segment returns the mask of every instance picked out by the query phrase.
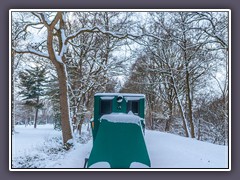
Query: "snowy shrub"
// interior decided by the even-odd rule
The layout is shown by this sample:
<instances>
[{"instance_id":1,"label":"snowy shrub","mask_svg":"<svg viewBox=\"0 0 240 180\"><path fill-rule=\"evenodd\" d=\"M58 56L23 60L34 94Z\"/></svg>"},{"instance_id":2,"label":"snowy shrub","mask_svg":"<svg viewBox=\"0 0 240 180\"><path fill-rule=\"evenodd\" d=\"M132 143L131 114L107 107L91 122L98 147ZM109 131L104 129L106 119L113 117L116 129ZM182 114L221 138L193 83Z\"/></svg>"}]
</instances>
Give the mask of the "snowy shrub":
<instances>
[{"instance_id":1,"label":"snowy shrub","mask_svg":"<svg viewBox=\"0 0 240 180\"><path fill-rule=\"evenodd\" d=\"M90 133L86 132L82 132L80 136L79 135L77 139L76 137L76 141L81 144L86 144L88 141L89 143L89 141L92 137L92 135Z\"/></svg>"},{"instance_id":2,"label":"snowy shrub","mask_svg":"<svg viewBox=\"0 0 240 180\"><path fill-rule=\"evenodd\" d=\"M22 153L21 153L17 156L13 157L12 162L12 168L51 168L56 166L59 165L59 160L64 159L66 155L70 152L83 144L87 144L91 138L92 136L90 132L87 128L87 126L83 125L83 130L81 134L82 135L76 134L74 134L74 138L70 140L64 146L63 142L62 137L59 133L57 136L51 137L53 136L48 136L44 138L44 142L39 144L36 146L32 146L31 149L27 149ZM70 151L68 150L71 149Z\"/></svg>"},{"instance_id":3,"label":"snowy shrub","mask_svg":"<svg viewBox=\"0 0 240 180\"><path fill-rule=\"evenodd\" d=\"M14 157L12 163L12 167L15 168L45 168L50 167L59 160L63 158L66 152L67 151L63 148L62 139L59 135L59 137L53 137L47 138L43 144L37 146L34 150L26 152L26 151L20 156Z\"/></svg>"}]
</instances>

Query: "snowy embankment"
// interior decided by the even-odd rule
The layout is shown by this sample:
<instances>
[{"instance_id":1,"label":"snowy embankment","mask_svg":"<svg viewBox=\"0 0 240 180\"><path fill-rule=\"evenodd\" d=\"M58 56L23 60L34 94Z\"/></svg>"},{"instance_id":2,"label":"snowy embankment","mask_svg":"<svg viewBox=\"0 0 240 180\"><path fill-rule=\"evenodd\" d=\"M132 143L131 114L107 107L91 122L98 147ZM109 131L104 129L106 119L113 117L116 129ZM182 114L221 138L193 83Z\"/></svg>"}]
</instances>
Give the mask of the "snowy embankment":
<instances>
[{"instance_id":1,"label":"snowy embankment","mask_svg":"<svg viewBox=\"0 0 240 180\"><path fill-rule=\"evenodd\" d=\"M146 131L145 139L147 146L151 162L152 168L228 168L228 147L226 146L217 145L192 139L179 136L171 134L154 131Z\"/></svg>"},{"instance_id":2,"label":"snowy embankment","mask_svg":"<svg viewBox=\"0 0 240 180\"><path fill-rule=\"evenodd\" d=\"M22 168L20 167L29 168L83 168L85 159L89 156L92 146L92 140L88 141L89 134L90 132L86 131L86 126L84 126L82 141L76 140L74 144L74 148L69 151L62 150L61 145L61 132L53 130L53 125L46 125L44 126L39 126L35 130L32 125L28 127L20 126L16 126L17 133L13 135L12 153L13 155L13 168ZM200 141L171 134L154 131L146 130L145 139L149 154L152 168L228 168L228 146L222 146Z\"/></svg>"}]
</instances>

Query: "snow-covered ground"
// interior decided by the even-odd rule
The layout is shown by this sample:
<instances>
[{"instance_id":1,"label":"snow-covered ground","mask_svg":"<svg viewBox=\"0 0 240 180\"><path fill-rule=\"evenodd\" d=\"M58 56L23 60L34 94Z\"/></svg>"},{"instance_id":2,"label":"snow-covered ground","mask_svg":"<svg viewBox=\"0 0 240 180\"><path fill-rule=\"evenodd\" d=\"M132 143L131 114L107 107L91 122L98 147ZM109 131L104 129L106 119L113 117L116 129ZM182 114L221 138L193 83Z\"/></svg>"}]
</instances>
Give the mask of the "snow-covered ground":
<instances>
[{"instance_id":1,"label":"snow-covered ground","mask_svg":"<svg viewBox=\"0 0 240 180\"><path fill-rule=\"evenodd\" d=\"M54 130L52 125L42 125L34 129L33 126L16 126L16 131L19 133L15 133L12 138L12 150L13 168L27 167L34 168L83 168L85 159L89 156L92 146L92 141L75 141L74 144L74 148L69 151L61 151L61 146L59 142L61 141L61 132ZM146 130L145 139L149 154L152 168L228 168L228 147L226 146L217 145L171 134L155 131ZM87 137L90 132L86 131L86 125L84 127L83 135ZM32 164L24 165L25 161L29 163L29 158ZM24 157L26 157L24 161Z\"/></svg>"},{"instance_id":2,"label":"snow-covered ground","mask_svg":"<svg viewBox=\"0 0 240 180\"><path fill-rule=\"evenodd\" d=\"M12 152L13 156L19 156L23 154L24 153L28 153L29 150L30 152L37 147L42 146L44 142L53 137L57 137L61 135L61 132L59 131L55 131L53 128L55 127L52 125L47 124L49 125L38 125L36 129L33 128L33 126L31 126L17 125L15 128L16 132L13 137L12 140Z\"/></svg>"},{"instance_id":3,"label":"snow-covered ground","mask_svg":"<svg viewBox=\"0 0 240 180\"><path fill-rule=\"evenodd\" d=\"M154 131L148 131L147 129L145 138L151 162L153 168L228 168L228 147L226 146L217 145L192 139L179 136L171 134Z\"/></svg>"}]
</instances>

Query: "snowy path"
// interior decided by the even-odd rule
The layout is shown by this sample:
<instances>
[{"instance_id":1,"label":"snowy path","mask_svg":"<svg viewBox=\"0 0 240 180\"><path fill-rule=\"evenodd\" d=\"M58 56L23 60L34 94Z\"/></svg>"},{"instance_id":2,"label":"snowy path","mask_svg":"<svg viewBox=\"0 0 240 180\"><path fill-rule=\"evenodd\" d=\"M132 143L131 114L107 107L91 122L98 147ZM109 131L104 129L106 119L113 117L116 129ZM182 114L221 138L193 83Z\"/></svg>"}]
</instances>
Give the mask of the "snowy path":
<instances>
[{"instance_id":1,"label":"snowy path","mask_svg":"<svg viewBox=\"0 0 240 180\"><path fill-rule=\"evenodd\" d=\"M193 139L182 137L176 135L154 131L146 130L145 139L149 154L151 162L152 168L227 168L228 162L228 147L226 146L215 145L210 143L198 141ZM56 137L61 136L61 132L53 130L53 127L49 125L45 126L38 126L37 130L32 127L16 126L16 131L20 132L13 136L13 156L17 156L36 151L36 147L41 146L47 138ZM54 161L56 162L43 163L43 165L47 164L46 168L83 168L85 158L89 156L92 146L92 141L90 141L86 144L82 144L76 143L74 148L58 159ZM51 159L51 156L45 160Z\"/></svg>"}]
</instances>

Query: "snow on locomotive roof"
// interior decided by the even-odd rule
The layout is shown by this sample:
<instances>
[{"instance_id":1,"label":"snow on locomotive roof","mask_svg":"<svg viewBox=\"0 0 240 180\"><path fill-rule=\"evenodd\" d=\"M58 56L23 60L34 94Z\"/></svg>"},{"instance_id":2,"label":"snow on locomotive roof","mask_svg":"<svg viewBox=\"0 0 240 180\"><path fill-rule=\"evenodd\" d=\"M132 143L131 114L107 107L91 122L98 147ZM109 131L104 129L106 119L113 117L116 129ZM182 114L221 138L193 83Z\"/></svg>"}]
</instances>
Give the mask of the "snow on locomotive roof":
<instances>
[{"instance_id":1,"label":"snow on locomotive roof","mask_svg":"<svg viewBox=\"0 0 240 180\"><path fill-rule=\"evenodd\" d=\"M145 97L145 95L144 94L140 94L128 93L96 93L95 96L138 96Z\"/></svg>"},{"instance_id":2,"label":"snow on locomotive roof","mask_svg":"<svg viewBox=\"0 0 240 180\"><path fill-rule=\"evenodd\" d=\"M143 97L145 96L126 96L124 97L126 101L126 102L131 101L135 101L141 99L145 98Z\"/></svg>"},{"instance_id":3,"label":"snow on locomotive roof","mask_svg":"<svg viewBox=\"0 0 240 180\"><path fill-rule=\"evenodd\" d=\"M143 118L139 118L141 117L134 115L131 111L127 114L121 113L115 113L107 114L103 115L100 119L100 121L104 119L105 120L110 121L108 122L121 123L131 123L135 124L140 125L140 120Z\"/></svg>"}]
</instances>

